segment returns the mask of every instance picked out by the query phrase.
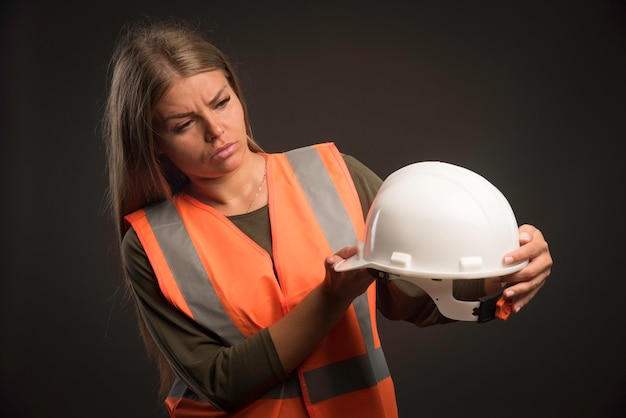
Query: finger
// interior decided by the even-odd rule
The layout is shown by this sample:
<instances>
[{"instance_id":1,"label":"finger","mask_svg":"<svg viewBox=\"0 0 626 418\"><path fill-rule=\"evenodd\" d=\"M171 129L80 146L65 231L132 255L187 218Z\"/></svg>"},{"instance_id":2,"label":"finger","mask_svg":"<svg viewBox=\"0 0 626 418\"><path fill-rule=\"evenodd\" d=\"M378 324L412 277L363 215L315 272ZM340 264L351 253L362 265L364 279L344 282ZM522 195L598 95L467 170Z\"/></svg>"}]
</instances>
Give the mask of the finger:
<instances>
[{"instance_id":1,"label":"finger","mask_svg":"<svg viewBox=\"0 0 626 418\"><path fill-rule=\"evenodd\" d=\"M332 254L334 255L327 256L325 260L326 268L331 270L333 269L335 264L343 260L344 260L344 258L338 255Z\"/></svg>"},{"instance_id":2,"label":"finger","mask_svg":"<svg viewBox=\"0 0 626 418\"><path fill-rule=\"evenodd\" d=\"M349 246L341 249L334 254L344 259L346 259L353 256L353 255L357 254L358 250L358 247L354 246Z\"/></svg>"},{"instance_id":3,"label":"finger","mask_svg":"<svg viewBox=\"0 0 626 418\"><path fill-rule=\"evenodd\" d=\"M548 252L548 245L542 234L537 228L532 231L527 230L520 232L520 247L517 249L506 254L503 258L503 263L506 265L510 265L519 262L537 257L544 253Z\"/></svg>"},{"instance_id":4,"label":"finger","mask_svg":"<svg viewBox=\"0 0 626 418\"><path fill-rule=\"evenodd\" d=\"M524 224L519 227L519 238L520 244L525 244L531 241L536 231L540 231L538 229L531 225L528 224Z\"/></svg>"},{"instance_id":5,"label":"finger","mask_svg":"<svg viewBox=\"0 0 626 418\"><path fill-rule=\"evenodd\" d=\"M541 281L536 287L529 288L527 287L522 291L513 291L516 294L513 298L513 312L517 313L533 299L539 291L545 284L545 281ZM525 282L527 284L531 282Z\"/></svg>"},{"instance_id":6,"label":"finger","mask_svg":"<svg viewBox=\"0 0 626 418\"><path fill-rule=\"evenodd\" d=\"M524 289L528 287L532 288L537 286L541 283L545 282L550 273L551 260L547 254L531 260L524 268L517 272L507 276L502 277L503 282L513 283L521 285L526 284L523 286L519 286L518 289Z\"/></svg>"},{"instance_id":7,"label":"finger","mask_svg":"<svg viewBox=\"0 0 626 418\"><path fill-rule=\"evenodd\" d=\"M528 278L522 281L517 282L513 285L508 287L503 291L503 295L506 299L515 301L513 309L516 313L531 300L544 285L549 275L549 270L545 270L532 277L532 279Z\"/></svg>"}]
</instances>

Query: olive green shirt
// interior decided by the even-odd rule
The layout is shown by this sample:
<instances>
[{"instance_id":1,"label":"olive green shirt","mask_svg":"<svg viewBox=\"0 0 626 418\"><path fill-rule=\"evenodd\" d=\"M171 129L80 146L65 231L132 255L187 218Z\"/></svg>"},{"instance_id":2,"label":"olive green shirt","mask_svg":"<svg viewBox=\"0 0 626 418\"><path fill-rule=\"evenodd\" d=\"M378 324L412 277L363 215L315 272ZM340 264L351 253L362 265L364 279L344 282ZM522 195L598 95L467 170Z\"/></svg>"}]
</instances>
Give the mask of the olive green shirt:
<instances>
[{"instance_id":1,"label":"olive green shirt","mask_svg":"<svg viewBox=\"0 0 626 418\"><path fill-rule=\"evenodd\" d=\"M130 229L123 238L122 251L123 261L131 289L140 312L153 338L179 377L216 407L227 412L234 412L258 398L265 392L288 377L283 369L267 328L234 346L226 346L217 336L212 334L170 304L161 293L156 277L134 230ZM440 315L434 303L426 293L420 291L416 297L409 297L390 283L377 280L377 307L384 316L392 320L402 320L411 322L420 327L444 323L453 322ZM266 206L250 213L229 217L231 221L269 253L272 254L271 235L268 207ZM343 155L358 192L365 216L383 180L353 157ZM462 284L463 289L454 291L469 300L482 296L482 280L469 280Z\"/></svg>"}]
</instances>

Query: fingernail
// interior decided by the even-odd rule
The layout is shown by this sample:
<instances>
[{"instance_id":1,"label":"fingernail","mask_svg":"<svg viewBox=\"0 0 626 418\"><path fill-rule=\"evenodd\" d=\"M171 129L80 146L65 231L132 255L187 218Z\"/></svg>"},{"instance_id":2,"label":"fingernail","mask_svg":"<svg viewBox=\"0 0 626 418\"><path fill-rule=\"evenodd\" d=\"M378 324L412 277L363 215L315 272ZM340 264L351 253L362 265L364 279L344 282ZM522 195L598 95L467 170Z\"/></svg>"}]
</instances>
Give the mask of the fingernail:
<instances>
[{"instance_id":1,"label":"fingernail","mask_svg":"<svg viewBox=\"0 0 626 418\"><path fill-rule=\"evenodd\" d=\"M513 257L509 256L508 256L504 258L504 264L511 264L513 261Z\"/></svg>"},{"instance_id":2,"label":"fingernail","mask_svg":"<svg viewBox=\"0 0 626 418\"><path fill-rule=\"evenodd\" d=\"M514 292L513 290L509 290L505 291L505 296L509 298L513 297L515 293Z\"/></svg>"},{"instance_id":3,"label":"fingernail","mask_svg":"<svg viewBox=\"0 0 626 418\"><path fill-rule=\"evenodd\" d=\"M529 233L523 232L519 234L519 239L523 241L529 241L530 239L530 235L528 234Z\"/></svg>"}]
</instances>

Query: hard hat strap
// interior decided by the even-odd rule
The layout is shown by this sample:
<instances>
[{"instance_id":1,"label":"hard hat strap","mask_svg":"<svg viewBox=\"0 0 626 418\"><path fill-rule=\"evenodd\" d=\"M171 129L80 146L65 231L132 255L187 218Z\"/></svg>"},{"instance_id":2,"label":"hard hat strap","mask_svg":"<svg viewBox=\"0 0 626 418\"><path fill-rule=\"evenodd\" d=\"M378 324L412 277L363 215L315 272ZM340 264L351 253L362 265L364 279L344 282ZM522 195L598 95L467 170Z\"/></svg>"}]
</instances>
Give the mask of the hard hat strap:
<instances>
[{"instance_id":1,"label":"hard hat strap","mask_svg":"<svg viewBox=\"0 0 626 418\"><path fill-rule=\"evenodd\" d=\"M503 320L507 319L512 309L512 301L504 298L501 291L488 295L482 297L474 301L464 301L454 298L452 289L453 283L453 279L434 279L403 276L398 275L372 268L367 268L368 272L378 280L391 281L398 279L408 281L419 287L429 295L436 305L442 315L454 320L468 321L482 323L490 321L497 318Z\"/></svg>"}]
</instances>

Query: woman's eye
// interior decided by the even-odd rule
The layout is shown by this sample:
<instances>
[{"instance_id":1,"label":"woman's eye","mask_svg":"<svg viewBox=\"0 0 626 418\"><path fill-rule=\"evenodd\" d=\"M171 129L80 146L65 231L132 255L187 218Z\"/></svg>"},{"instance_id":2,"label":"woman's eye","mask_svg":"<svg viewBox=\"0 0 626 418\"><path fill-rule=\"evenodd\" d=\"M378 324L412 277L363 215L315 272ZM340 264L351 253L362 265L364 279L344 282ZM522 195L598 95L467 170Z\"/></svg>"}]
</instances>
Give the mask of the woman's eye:
<instances>
[{"instance_id":1,"label":"woman's eye","mask_svg":"<svg viewBox=\"0 0 626 418\"><path fill-rule=\"evenodd\" d=\"M181 132L191 125L192 121L190 120L180 124L176 125L174 128L174 132L178 133Z\"/></svg>"},{"instance_id":2,"label":"woman's eye","mask_svg":"<svg viewBox=\"0 0 626 418\"><path fill-rule=\"evenodd\" d=\"M227 97L217 103L216 107L219 108L223 108L227 105L231 98L232 97L228 96Z\"/></svg>"}]
</instances>

